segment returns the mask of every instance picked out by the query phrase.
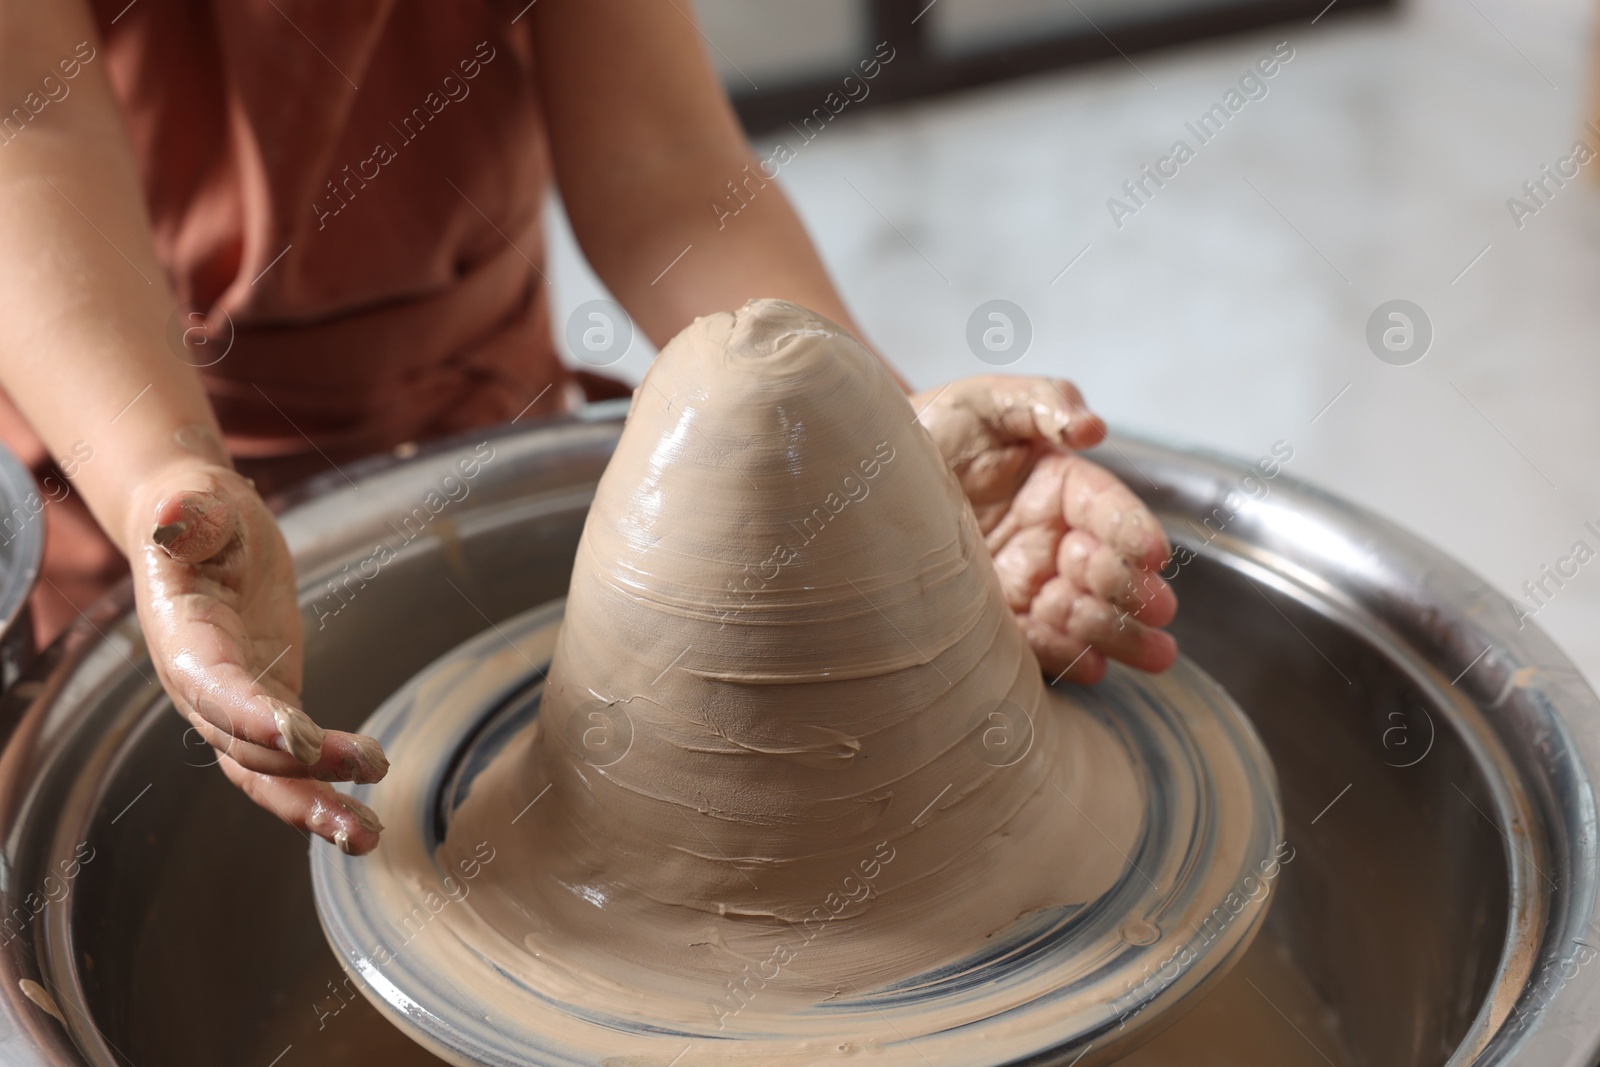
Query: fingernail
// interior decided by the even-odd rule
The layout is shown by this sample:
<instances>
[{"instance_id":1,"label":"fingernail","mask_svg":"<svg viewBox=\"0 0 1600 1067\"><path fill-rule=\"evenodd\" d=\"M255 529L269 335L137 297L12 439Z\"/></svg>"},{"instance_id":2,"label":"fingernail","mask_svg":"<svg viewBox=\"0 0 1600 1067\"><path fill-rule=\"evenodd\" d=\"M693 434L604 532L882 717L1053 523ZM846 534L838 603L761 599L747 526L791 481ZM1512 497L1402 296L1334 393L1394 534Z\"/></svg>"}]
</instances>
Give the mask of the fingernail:
<instances>
[{"instance_id":1,"label":"fingernail","mask_svg":"<svg viewBox=\"0 0 1600 1067\"><path fill-rule=\"evenodd\" d=\"M353 798L341 793L336 796L336 802L354 817L361 828L375 834L381 833L384 828L376 814L370 808Z\"/></svg>"},{"instance_id":2,"label":"fingernail","mask_svg":"<svg viewBox=\"0 0 1600 1067\"><path fill-rule=\"evenodd\" d=\"M155 544L167 551L170 545L189 531L189 523L181 520L157 526L153 529L151 536Z\"/></svg>"},{"instance_id":3,"label":"fingernail","mask_svg":"<svg viewBox=\"0 0 1600 1067\"><path fill-rule=\"evenodd\" d=\"M355 751L353 780L360 783L373 783L379 781L387 774L390 765L379 743L372 738L364 735L354 735L352 742Z\"/></svg>"},{"instance_id":4,"label":"fingernail","mask_svg":"<svg viewBox=\"0 0 1600 1067\"><path fill-rule=\"evenodd\" d=\"M283 747L300 762L307 765L314 764L320 759L325 731L320 727L302 710L286 703L270 698L265 698L272 711Z\"/></svg>"}]
</instances>

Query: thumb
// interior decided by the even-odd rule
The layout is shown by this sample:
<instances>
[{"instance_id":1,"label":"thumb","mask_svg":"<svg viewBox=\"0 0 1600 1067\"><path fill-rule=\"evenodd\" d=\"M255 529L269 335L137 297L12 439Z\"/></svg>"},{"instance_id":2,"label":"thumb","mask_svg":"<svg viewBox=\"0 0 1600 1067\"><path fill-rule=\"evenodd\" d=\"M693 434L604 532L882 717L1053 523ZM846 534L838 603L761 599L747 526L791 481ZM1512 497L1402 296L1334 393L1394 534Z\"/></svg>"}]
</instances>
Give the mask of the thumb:
<instances>
[{"instance_id":1,"label":"thumb","mask_svg":"<svg viewBox=\"0 0 1600 1067\"><path fill-rule=\"evenodd\" d=\"M1013 378L997 377L992 388L992 401L995 407L995 423L1012 439L1018 441L1041 440L1060 446L1079 450L1091 447L1103 440L1106 434L1106 424L1087 407L1078 389L1068 381L1043 378Z\"/></svg>"},{"instance_id":2,"label":"thumb","mask_svg":"<svg viewBox=\"0 0 1600 1067\"><path fill-rule=\"evenodd\" d=\"M1048 380L1046 384L1056 406L1058 423L1064 427L1062 431L1066 446L1078 450L1090 448L1102 442L1107 437L1107 427L1103 419L1088 408L1078 390L1069 382L1058 380Z\"/></svg>"},{"instance_id":3,"label":"thumb","mask_svg":"<svg viewBox=\"0 0 1600 1067\"><path fill-rule=\"evenodd\" d=\"M225 496L218 491L187 489L167 493L155 504L151 540L177 562L190 564L203 562L217 555L233 537L235 526L235 511Z\"/></svg>"}]
</instances>

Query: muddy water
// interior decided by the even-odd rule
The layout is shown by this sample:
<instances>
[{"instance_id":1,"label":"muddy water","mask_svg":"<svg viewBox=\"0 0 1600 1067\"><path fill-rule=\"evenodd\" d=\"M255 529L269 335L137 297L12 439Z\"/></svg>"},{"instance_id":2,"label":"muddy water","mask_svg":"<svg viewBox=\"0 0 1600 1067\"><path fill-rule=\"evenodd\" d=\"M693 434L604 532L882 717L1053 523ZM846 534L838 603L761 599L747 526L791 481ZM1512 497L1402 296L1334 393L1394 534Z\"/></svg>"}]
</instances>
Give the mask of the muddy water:
<instances>
[{"instance_id":1,"label":"muddy water","mask_svg":"<svg viewBox=\"0 0 1600 1067\"><path fill-rule=\"evenodd\" d=\"M1146 1046L1119 1062L1119 1067L1237 1067L1242 1064L1278 1067L1344 1067L1351 1063L1338 1032L1337 1019L1276 944L1263 934L1252 946L1237 966L1188 1014Z\"/></svg>"}]
</instances>

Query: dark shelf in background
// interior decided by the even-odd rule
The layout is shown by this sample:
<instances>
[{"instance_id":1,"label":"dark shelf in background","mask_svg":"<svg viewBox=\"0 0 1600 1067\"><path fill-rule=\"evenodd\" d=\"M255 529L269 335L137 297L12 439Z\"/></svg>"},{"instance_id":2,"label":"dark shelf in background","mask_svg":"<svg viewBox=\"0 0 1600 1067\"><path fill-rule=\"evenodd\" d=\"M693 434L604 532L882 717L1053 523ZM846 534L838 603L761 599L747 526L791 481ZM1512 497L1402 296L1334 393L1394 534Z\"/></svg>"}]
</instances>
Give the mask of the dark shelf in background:
<instances>
[{"instance_id":1,"label":"dark shelf in background","mask_svg":"<svg viewBox=\"0 0 1600 1067\"><path fill-rule=\"evenodd\" d=\"M887 41L895 50L895 59L883 68L865 99L848 105L851 111L957 91L1020 77L1220 37L1280 24L1323 22L1351 12L1397 7L1397 0L1338 0L1329 7L1327 0L1249 0L1113 26L1106 36L1095 30L1068 33L957 54L939 54L933 49L927 20L912 21L929 8L928 0L869 0L867 56L878 42ZM770 132L811 115L853 70L845 69L830 75L804 79L765 89L732 92L734 106L749 135Z\"/></svg>"}]
</instances>

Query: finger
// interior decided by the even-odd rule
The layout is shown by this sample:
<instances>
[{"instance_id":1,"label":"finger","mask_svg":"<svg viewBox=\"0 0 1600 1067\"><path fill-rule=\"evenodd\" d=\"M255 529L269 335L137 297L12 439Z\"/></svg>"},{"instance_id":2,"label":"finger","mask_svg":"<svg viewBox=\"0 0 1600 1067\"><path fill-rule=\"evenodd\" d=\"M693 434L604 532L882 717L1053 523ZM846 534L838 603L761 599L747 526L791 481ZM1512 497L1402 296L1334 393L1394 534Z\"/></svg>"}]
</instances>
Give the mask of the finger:
<instances>
[{"instance_id":1,"label":"finger","mask_svg":"<svg viewBox=\"0 0 1600 1067\"><path fill-rule=\"evenodd\" d=\"M1080 602L1091 602L1096 599L1078 583L1066 575L1057 575L1044 582L1033 600L1028 613L1031 618L1049 629L1062 633L1071 633L1073 613L1080 608Z\"/></svg>"},{"instance_id":2,"label":"finger","mask_svg":"<svg viewBox=\"0 0 1600 1067\"><path fill-rule=\"evenodd\" d=\"M299 778L368 784L382 780L390 766L379 744L373 739L364 735L328 732L322 755L316 762L308 765L285 753L248 743L221 731L196 713L190 713L190 720L202 739L246 769L276 777Z\"/></svg>"},{"instance_id":3,"label":"finger","mask_svg":"<svg viewBox=\"0 0 1600 1067\"><path fill-rule=\"evenodd\" d=\"M1030 608L1029 617L1041 627L1092 645L1100 652L1144 670L1159 672L1170 667L1176 656L1176 642L1167 634L1141 622L1128 613L1089 593L1063 576L1057 576L1044 584Z\"/></svg>"},{"instance_id":4,"label":"finger","mask_svg":"<svg viewBox=\"0 0 1600 1067\"><path fill-rule=\"evenodd\" d=\"M1104 654L1138 669L1154 673L1166 670L1177 660L1176 640L1166 632L1147 625L1101 600L1086 594L1076 599L1069 610L1067 624L1061 629L1068 634L1088 642Z\"/></svg>"},{"instance_id":5,"label":"finger","mask_svg":"<svg viewBox=\"0 0 1600 1067\"><path fill-rule=\"evenodd\" d=\"M1051 394L1050 406L1063 405L1067 410L1067 419L1063 436L1065 446L1074 449L1086 449L1098 444L1106 438L1107 428L1103 420L1088 408L1079 390L1070 382L1058 379L1047 379L1042 382Z\"/></svg>"},{"instance_id":6,"label":"finger","mask_svg":"<svg viewBox=\"0 0 1600 1067\"><path fill-rule=\"evenodd\" d=\"M1049 531L1051 542L1066 532L1062 494L1071 459L1068 454L1051 450L1041 452L1035 448L1028 451L1032 466L1020 483L1015 479L1007 483L992 483L993 496L1002 496L996 502L1005 508L1003 516L987 533L986 542L994 553L1020 532L1032 528ZM1039 561L1048 573L1052 560L1048 557Z\"/></svg>"},{"instance_id":7,"label":"finger","mask_svg":"<svg viewBox=\"0 0 1600 1067\"><path fill-rule=\"evenodd\" d=\"M1087 408L1080 393L1070 382L1052 379L996 376L986 380L994 407L993 422L1003 433L1017 441L1041 439L1055 445L1077 449L1090 447L1103 439L1106 431L1104 422Z\"/></svg>"},{"instance_id":8,"label":"finger","mask_svg":"<svg viewBox=\"0 0 1600 1067\"><path fill-rule=\"evenodd\" d=\"M1104 564L1095 562L1105 556L1120 562L1121 557L1104 545L1097 536L1085 530L1075 529L1068 531L1062 538L1057 551L1055 572L1078 589L1090 589L1090 571L1094 571L1097 578L1104 580Z\"/></svg>"},{"instance_id":9,"label":"finger","mask_svg":"<svg viewBox=\"0 0 1600 1067\"><path fill-rule=\"evenodd\" d=\"M373 811L354 799L338 792L325 783L312 780L278 778L247 769L225 754L218 763L226 776L259 806L296 828L323 838L348 854L363 855L376 848L383 826Z\"/></svg>"},{"instance_id":10,"label":"finger","mask_svg":"<svg viewBox=\"0 0 1600 1067\"><path fill-rule=\"evenodd\" d=\"M157 558L153 571L150 635L162 679L185 715L192 709L217 728L248 743L287 752L306 764L315 763L321 755L325 732L297 704L295 694L299 676L299 657L293 645L298 633L263 669L254 669L255 657L245 650L253 647L237 614L209 594L184 587L191 565Z\"/></svg>"},{"instance_id":11,"label":"finger","mask_svg":"<svg viewBox=\"0 0 1600 1067\"><path fill-rule=\"evenodd\" d=\"M1170 548L1159 523L1141 500L1109 471L1081 457L1072 456L1063 489L1064 516L1071 528L1087 530L1129 560L1153 570L1163 566L1170 555Z\"/></svg>"},{"instance_id":12,"label":"finger","mask_svg":"<svg viewBox=\"0 0 1600 1067\"><path fill-rule=\"evenodd\" d=\"M1105 657L1087 642L1043 624L1028 616L1018 616L1025 637L1040 663L1045 675L1053 684L1062 680L1087 685L1094 684L1102 679L1106 671Z\"/></svg>"},{"instance_id":13,"label":"finger","mask_svg":"<svg viewBox=\"0 0 1600 1067\"><path fill-rule=\"evenodd\" d=\"M1061 536L1059 530L1038 526L1027 526L1016 531L993 555L993 562L1009 607L1014 611L1024 611L1034 599L1042 585L1052 576L1054 558L1056 554L1056 539Z\"/></svg>"},{"instance_id":14,"label":"finger","mask_svg":"<svg viewBox=\"0 0 1600 1067\"><path fill-rule=\"evenodd\" d=\"M211 559L229 543L235 532L235 515L225 496L216 491L185 490L161 498L154 510L154 526L150 536L154 543L180 563L198 563Z\"/></svg>"},{"instance_id":15,"label":"finger","mask_svg":"<svg viewBox=\"0 0 1600 1067\"><path fill-rule=\"evenodd\" d=\"M1112 602L1147 626L1164 627L1171 623L1176 616L1178 608L1178 598L1169 584L1155 571L1142 567L1133 567L1129 597Z\"/></svg>"},{"instance_id":16,"label":"finger","mask_svg":"<svg viewBox=\"0 0 1600 1067\"><path fill-rule=\"evenodd\" d=\"M321 756L326 733L293 700L293 688L269 670L251 671L240 665L246 661L243 636L233 631L240 623L231 613L220 612L211 597L192 593L178 595L155 608L169 624L169 632L183 626L186 640L164 660L164 675L183 713L193 711L219 729L240 740L266 748L287 752L304 764L314 764ZM278 661L291 659L288 647Z\"/></svg>"},{"instance_id":17,"label":"finger","mask_svg":"<svg viewBox=\"0 0 1600 1067\"><path fill-rule=\"evenodd\" d=\"M1150 625L1165 626L1176 616L1177 599L1170 587L1156 572L1129 562L1088 531L1072 530L1062 540L1057 559L1057 572L1075 587L1090 593Z\"/></svg>"},{"instance_id":18,"label":"finger","mask_svg":"<svg viewBox=\"0 0 1600 1067\"><path fill-rule=\"evenodd\" d=\"M274 695L237 664L222 662L202 663L199 655L186 650L173 659L168 669L181 694L195 713L225 733L249 744L285 752L308 766L321 758L327 734L304 710Z\"/></svg>"},{"instance_id":19,"label":"finger","mask_svg":"<svg viewBox=\"0 0 1600 1067\"><path fill-rule=\"evenodd\" d=\"M380 780L389 767L380 745L367 735L322 729L301 708L270 693L261 680L252 680L241 667L223 662L202 673L181 654L170 670L179 691L188 697L188 707L180 708L199 728L203 722L222 736L211 743L228 752L227 737L267 753L275 753L302 766L312 777L369 782ZM269 773L288 774L277 769L283 762L275 760L271 766L254 767Z\"/></svg>"},{"instance_id":20,"label":"finger","mask_svg":"<svg viewBox=\"0 0 1600 1067\"><path fill-rule=\"evenodd\" d=\"M1009 444L985 449L969 454L964 454L952 461L952 469L980 520L980 527L987 532L994 529L997 520L989 512L997 510L1006 514L1018 490L1029 477L1037 459L1040 445Z\"/></svg>"}]
</instances>

